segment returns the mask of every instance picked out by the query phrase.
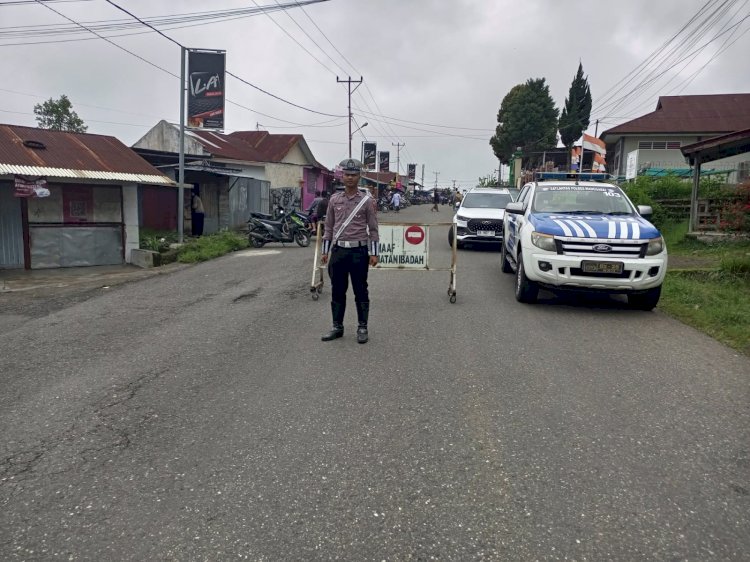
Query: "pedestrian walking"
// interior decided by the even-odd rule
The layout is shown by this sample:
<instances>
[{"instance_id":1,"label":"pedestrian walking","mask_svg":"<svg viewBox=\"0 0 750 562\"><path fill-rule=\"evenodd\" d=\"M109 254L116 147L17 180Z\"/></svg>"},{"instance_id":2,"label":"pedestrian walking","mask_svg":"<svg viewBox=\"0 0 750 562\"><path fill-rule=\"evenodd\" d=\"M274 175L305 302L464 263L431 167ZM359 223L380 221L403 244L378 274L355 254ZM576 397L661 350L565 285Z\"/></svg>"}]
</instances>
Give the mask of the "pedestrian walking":
<instances>
[{"instance_id":1,"label":"pedestrian walking","mask_svg":"<svg viewBox=\"0 0 750 562\"><path fill-rule=\"evenodd\" d=\"M323 218L319 215L318 210L319 205L323 198L322 193L317 191L315 197L306 211L308 215L310 224L311 230L313 234L317 231L317 222Z\"/></svg>"},{"instance_id":2,"label":"pedestrian walking","mask_svg":"<svg viewBox=\"0 0 750 562\"><path fill-rule=\"evenodd\" d=\"M440 195L437 189L437 187L434 191L433 200L434 204L432 208L431 207L431 211L434 211L439 212Z\"/></svg>"},{"instance_id":3,"label":"pedestrian walking","mask_svg":"<svg viewBox=\"0 0 750 562\"><path fill-rule=\"evenodd\" d=\"M391 202L395 212L399 213L401 202L401 195L399 191L395 191L392 198Z\"/></svg>"},{"instance_id":4,"label":"pedestrian walking","mask_svg":"<svg viewBox=\"0 0 750 562\"><path fill-rule=\"evenodd\" d=\"M371 195L366 191L360 192L358 188L362 166L361 162L350 158L339 163L343 173L344 190L331 196L326 217L322 248L322 264L328 264L328 270L331 281L331 296L332 330L321 337L322 341L328 341L340 338L344 335L344 319L346 307L346 296L350 278L354 294L358 321L357 342L363 344L369 340L368 321L370 305L367 280L369 267L378 265L378 243L379 239L377 216L370 201Z\"/></svg>"}]
</instances>

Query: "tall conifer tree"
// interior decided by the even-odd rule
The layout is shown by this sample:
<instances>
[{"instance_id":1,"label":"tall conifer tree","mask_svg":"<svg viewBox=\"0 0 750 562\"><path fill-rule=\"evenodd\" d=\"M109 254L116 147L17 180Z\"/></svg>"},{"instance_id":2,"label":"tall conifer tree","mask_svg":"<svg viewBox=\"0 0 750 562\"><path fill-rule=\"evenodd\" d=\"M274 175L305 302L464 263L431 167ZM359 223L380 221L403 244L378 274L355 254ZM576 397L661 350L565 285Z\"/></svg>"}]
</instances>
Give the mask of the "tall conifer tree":
<instances>
[{"instance_id":1,"label":"tall conifer tree","mask_svg":"<svg viewBox=\"0 0 750 562\"><path fill-rule=\"evenodd\" d=\"M588 82L583 72L582 63L579 63L578 71L572 82L559 120L558 127L563 143L569 151L573 145L581 136L584 131L588 128L592 106L592 99Z\"/></svg>"}]
</instances>

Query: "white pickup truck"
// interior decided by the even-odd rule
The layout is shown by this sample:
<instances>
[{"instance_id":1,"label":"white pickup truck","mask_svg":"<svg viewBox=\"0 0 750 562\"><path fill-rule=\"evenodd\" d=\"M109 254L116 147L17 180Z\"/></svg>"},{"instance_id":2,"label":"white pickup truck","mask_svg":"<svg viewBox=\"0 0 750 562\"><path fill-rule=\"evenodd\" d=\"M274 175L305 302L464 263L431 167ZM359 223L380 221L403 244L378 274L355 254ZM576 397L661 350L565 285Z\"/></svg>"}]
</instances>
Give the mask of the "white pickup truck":
<instances>
[{"instance_id":1,"label":"white pickup truck","mask_svg":"<svg viewBox=\"0 0 750 562\"><path fill-rule=\"evenodd\" d=\"M607 178L606 174L566 174L544 173L523 187L516 202L506 205L504 220L504 235L501 254L501 268L504 273L516 273L515 295L518 302L535 303L540 288L551 290L575 290L626 294L631 307L644 310L652 310L659 300L667 266L667 249L663 238L657 228L646 219L653 211L647 206L635 207L622 190L614 184L598 181Z\"/></svg>"}]
</instances>

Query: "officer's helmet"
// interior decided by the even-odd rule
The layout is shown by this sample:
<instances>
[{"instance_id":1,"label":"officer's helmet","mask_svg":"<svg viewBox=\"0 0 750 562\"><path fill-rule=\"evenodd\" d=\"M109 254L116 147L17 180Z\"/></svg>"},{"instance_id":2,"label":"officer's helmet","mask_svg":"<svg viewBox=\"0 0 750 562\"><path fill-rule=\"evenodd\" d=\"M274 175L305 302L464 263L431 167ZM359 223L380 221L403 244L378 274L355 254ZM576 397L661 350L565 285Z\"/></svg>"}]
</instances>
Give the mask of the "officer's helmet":
<instances>
[{"instance_id":1,"label":"officer's helmet","mask_svg":"<svg viewBox=\"0 0 750 562\"><path fill-rule=\"evenodd\" d=\"M349 159L342 160L339 165L343 172L348 173L355 173L359 174L363 168L363 164L359 160L348 158Z\"/></svg>"}]
</instances>

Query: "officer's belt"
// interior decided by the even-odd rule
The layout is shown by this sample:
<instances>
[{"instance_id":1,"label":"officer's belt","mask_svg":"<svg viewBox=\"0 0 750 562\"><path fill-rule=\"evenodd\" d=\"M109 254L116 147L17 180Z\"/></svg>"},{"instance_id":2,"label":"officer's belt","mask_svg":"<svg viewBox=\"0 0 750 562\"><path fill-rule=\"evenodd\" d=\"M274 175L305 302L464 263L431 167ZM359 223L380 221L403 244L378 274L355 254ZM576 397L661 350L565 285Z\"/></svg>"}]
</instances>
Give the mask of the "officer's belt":
<instances>
[{"instance_id":1,"label":"officer's belt","mask_svg":"<svg viewBox=\"0 0 750 562\"><path fill-rule=\"evenodd\" d=\"M367 246L368 242L366 241L342 241L340 240L336 242L336 246L347 248L355 248Z\"/></svg>"}]
</instances>

